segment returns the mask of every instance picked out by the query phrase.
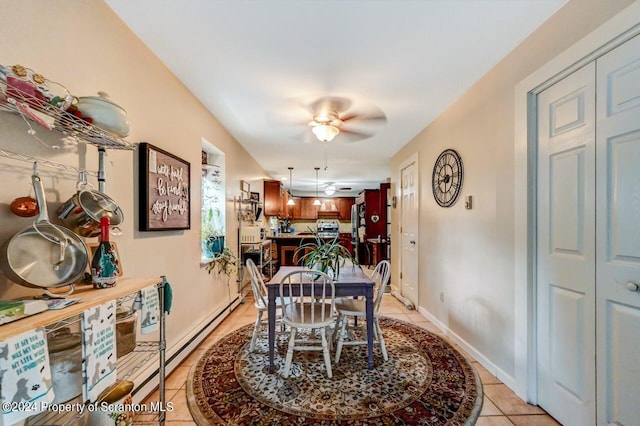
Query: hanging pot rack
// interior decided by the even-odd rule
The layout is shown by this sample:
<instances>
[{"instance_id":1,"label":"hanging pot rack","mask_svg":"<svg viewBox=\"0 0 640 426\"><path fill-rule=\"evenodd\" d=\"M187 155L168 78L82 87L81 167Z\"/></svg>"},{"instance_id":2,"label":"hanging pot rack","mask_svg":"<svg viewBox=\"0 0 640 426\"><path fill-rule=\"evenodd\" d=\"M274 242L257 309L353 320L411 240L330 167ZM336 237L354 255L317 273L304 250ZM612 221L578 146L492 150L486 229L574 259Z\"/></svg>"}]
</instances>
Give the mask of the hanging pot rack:
<instances>
[{"instance_id":1,"label":"hanging pot rack","mask_svg":"<svg viewBox=\"0 0 640 426\"><path fill-rule=\"evenodd\" d=\"M16 113L21 116L29 128L27 133L36 139L42 142L36 135L36 131L30 124L35 123L44 129L57 132L77 142L84 142L96 146L98 150L98 172L88 172L89 175L97 176L98 180L99 191L104 192L106 179L105 165L106 149L129 150L135 150L137 145L107 131L94 124L86 122L63 109L51 104L44 96L38 96L33 93L25 92L18 87L9 88L6 76L7 69L0 65L0 110ZM83 169L36 157L27 156L4 150L0 150L0 156L26 162L36 162L41 165L57 169L79 173ZM54 83L63 88L69 98L71 95L67 89L58 83L52 82L40 76L44 81L40 87L47 89L50 83ZM33 80L35 75L30 76Z\"/></svg>"},{"instance_id":2,"label":"hanging pot rack","mask_svg":"<svg viewBox=\"0 0 640 426\"><path fill-rule=\"evenodd\" d=\"M19 154L8 150L0 149L0 157L3 157L15 160L31 163L37 163L38 166L43 166L65 171L72 172L77 174L83 171L92 176L98 176L99 173L95 171L88 171L85 169L72 166L56 162L49 160L36 157Z\"/></svg>"}]
</instances>

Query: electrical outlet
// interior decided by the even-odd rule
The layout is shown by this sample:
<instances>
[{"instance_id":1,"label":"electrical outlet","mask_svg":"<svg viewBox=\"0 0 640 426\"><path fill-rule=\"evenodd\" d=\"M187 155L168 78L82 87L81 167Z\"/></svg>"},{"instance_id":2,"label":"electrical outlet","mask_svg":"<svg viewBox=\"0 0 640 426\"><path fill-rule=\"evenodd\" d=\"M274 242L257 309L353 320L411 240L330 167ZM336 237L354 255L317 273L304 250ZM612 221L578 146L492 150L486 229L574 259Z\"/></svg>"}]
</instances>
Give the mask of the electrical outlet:
<instances>
[{"instance_id":1,"label":"electrical outlet","mask_svg":"<svg viewBox=\"0 0 640 426\"><path fill-rule=\"evenodd\" d=\"M440 292L440 301L443 302L444 302L444 292Z\"/></svg>"}]
</instances>

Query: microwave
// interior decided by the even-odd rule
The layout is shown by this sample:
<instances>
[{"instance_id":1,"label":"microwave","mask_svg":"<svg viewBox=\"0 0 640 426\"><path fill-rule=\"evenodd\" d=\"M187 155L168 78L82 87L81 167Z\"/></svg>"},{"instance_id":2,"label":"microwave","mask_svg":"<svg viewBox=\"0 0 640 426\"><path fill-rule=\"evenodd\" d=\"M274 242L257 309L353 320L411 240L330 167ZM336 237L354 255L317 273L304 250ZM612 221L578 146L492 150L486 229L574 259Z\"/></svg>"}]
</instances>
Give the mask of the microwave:
<instances>
[{"instance_id":1,"label":"microwave","mask_svg":"<svg viewBox=\"0 0 640 426\"><path fill-rule=\"evenodd\" d=\"M258 243L264 240L266 235L265 234L265 228L258 226L242 226L240 232L240 243Z\"/></svg>"}]
</instances>

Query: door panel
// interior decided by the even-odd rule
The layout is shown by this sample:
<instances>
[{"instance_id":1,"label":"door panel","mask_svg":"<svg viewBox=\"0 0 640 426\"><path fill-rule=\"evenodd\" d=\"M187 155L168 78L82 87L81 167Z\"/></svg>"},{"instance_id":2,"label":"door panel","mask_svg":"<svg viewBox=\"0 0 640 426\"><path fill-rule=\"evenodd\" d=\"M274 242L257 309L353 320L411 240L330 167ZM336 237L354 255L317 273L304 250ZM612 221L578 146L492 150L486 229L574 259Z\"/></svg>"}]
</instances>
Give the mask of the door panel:
<instances>
[{"instance_id":1,"label":"door panel","mask_svg":"<svg viewBox=\"0 0 640 426\"><path fill-rule=\"evenodd\" d=\"M585 220L584 191L584 171L585 167L584 152L584 147L582 146L568 151L555 154L550 157L551 164L550 169L549 183L550 195L549 212L550 232L549 236L551 252L556 254L579 255L584 254L584 224Z\"/></svg>"},{"instance_id":2,"label":"door panel","mask_svg":"<svg viewBox=\"0 0 640 426\"><path fill-rule=\"evenodd\" d=\"M594 207L595 199L595 64L590 64L542 92L538 98L539 137L538 148L538 267L537 271L538 389L538 403L564 425L589 425L595 422L595 215Z\"/></svg>"},{"instance_id":3,"label":"door panel","mask_svg":"<svg viewBox=\"0 0 640 426\"><path fill-rule=\"evenodd\" d=\"M549 329L551 349L551 374L554 379L555 384L574 396L577 402L583 400L585 396L585 387L584 378L581 373L583 369L582 344L585 338L585 332L591 333L591 330L585 331L584 326L584 318L591 313L585 311L585 294L551 285L549 298L551 321L548 323L556 325ZM567 365L575 365L575 368L566 368Z\"/></svg>"},{"instance_id":4,"label":"door panel","mask_svg":"<svg viewBox=\"0 0 640 426\"><path fill-rule=\"evenodd\" d=\"M640 284L640 38L636 37L597 60L597 106L596 161L598 198L596 204L597 225L596 232L597 248L596 303L598 363L597 375L598 415L598 424L637 425L640 400L640 291L630 291L627 285L634 282Z\"/></svg>"}]
</instances>

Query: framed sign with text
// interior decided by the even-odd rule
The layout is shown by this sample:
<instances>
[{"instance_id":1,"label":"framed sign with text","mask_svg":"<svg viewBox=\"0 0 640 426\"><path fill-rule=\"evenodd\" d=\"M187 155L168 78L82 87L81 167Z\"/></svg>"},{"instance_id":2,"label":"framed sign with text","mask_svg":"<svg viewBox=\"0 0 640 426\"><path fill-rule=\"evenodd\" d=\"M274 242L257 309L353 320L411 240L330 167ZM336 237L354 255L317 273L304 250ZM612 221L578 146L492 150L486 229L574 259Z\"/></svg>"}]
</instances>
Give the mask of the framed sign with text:
<instances>
[{"instance_id":1,"label":"framed sign with text","mask_svg":"<svg viewBox=\"0 0 640 426\"><path fill-rule=\"evenodd\" d=\"M190 163L183 160L178 157L148 143L139 143L139 231L148 231L177 230L190 229Z\"/></svg>"}]
</instances>

